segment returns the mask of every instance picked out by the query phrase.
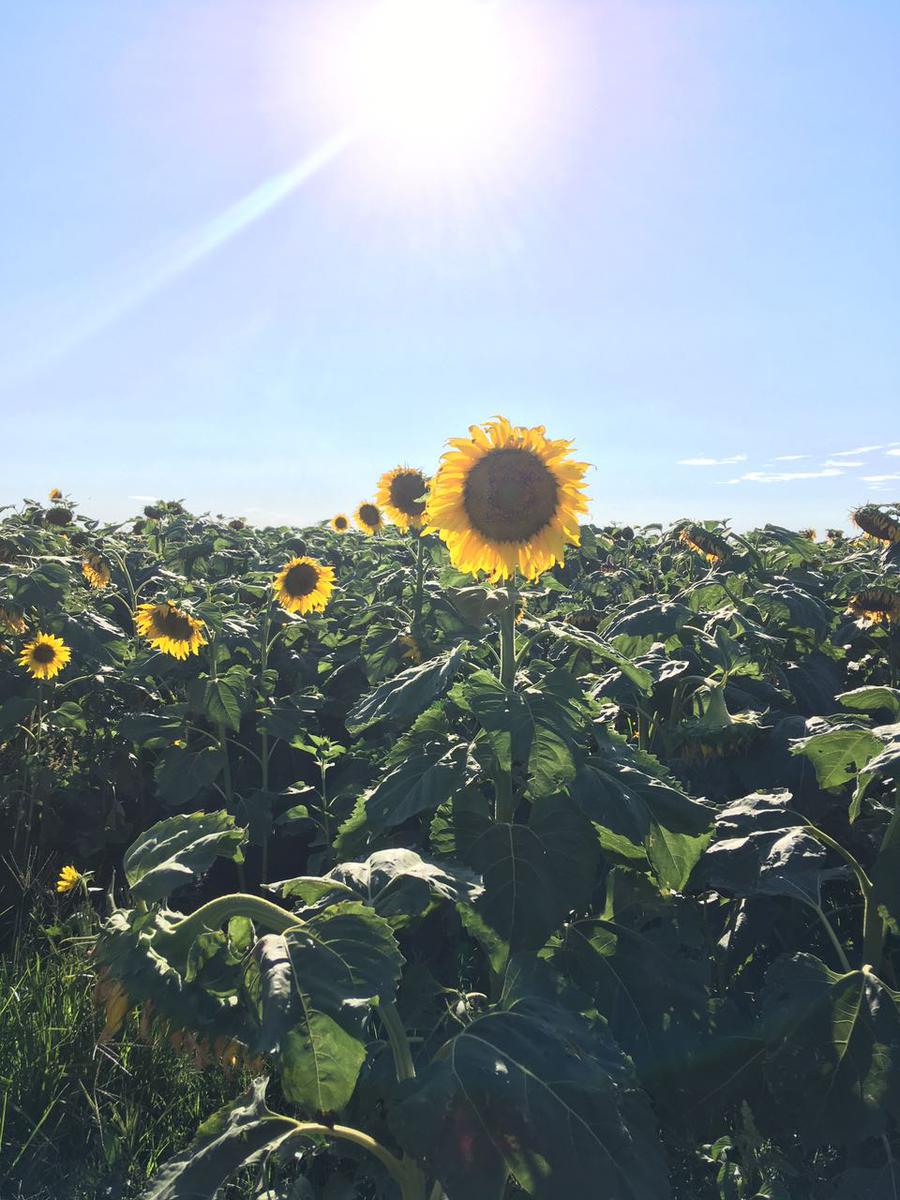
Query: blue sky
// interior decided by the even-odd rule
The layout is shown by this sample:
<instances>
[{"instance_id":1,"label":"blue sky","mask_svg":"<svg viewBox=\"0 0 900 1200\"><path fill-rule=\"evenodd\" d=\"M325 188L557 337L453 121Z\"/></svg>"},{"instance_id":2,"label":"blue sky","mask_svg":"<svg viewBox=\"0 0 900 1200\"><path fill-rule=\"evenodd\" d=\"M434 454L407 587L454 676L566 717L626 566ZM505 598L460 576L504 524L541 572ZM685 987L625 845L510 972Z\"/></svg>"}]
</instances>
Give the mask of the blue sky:
<instances>
[{"instance_id":1,"label":"blue sky","mask_svg":"<svg viewBox=\"0 0 900 1200\"><path fill-rule=\"evenodd\" d=\"M900 495L900 156L898 150L900 6L892 0L717 0L602 3L598 0L517 0L500 12L510 47L527 27L533 59L518 118L488 162L441 164L438 144L429 173L346 126L346 112L323 97L324 27L346 0L153 0L34 0L6 8L0 55L0 132L4 149L0 212L0 403L3 434L2 504L60 486L102 517L122 519L152 497L184 497L193 510L242 514L259 523L315 521L370 496L379 473L403 461L431 471L447 438L496 413L573 439L589 462L595 521L730 517L737 524L843 525L851 505Z\"/></svg>"}]
</instances>

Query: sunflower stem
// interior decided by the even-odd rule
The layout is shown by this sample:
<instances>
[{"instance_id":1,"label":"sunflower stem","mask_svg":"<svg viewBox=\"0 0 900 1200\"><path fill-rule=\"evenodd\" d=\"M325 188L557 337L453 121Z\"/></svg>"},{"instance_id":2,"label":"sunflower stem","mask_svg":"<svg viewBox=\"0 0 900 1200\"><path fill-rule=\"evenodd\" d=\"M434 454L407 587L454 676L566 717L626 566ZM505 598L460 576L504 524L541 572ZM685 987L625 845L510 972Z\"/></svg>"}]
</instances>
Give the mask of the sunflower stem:
<instances>
[{"instance_id":1,"label":"sunflower stem","mask_svg":"<svg viewBox=\"0 0 900 1200\"><path fill-rule=\"evenodd\" d=\"M272 611L272 597L268 592L260 646L260 667L258 685L261 694L264 684L264 676L267 669ZM264 726L261 732L261 752L260 756L261 776L261 791L268 792L269 787L269 767L270 759L268 730ZM262 842L261 855L260 882L266 884L268 877L269 843L269 831L267 830Z\"/></svg>"},{"instance_id":2,"label":"sunflower stem","mask_svg":"<svg viewBox=\"0 0 900 1200\"><path fill-rule=\"evenodd\" d=\"M419 529L414 535L416 539L416 569L415 580L414 611L412 627L417 634L421 623L424 580L424 561L423 544L424 538L422 533Z\"/></svg>"},{"instance_id":3,"label":"sunflower stem","mask_svg":"<svg viewBox=\"0 0 900 1200\"><path fill-rule=\"evenodd\" d=\"M516 670L515 635L515 619L518 596L514 581L510 579L507 588L507 604L500 614L500 683L506 689L512 691L515 687ZM515 808L511 770L498 765L495 781L495 819L497 823L512 823Z\"/></svg>"}]
</instances>

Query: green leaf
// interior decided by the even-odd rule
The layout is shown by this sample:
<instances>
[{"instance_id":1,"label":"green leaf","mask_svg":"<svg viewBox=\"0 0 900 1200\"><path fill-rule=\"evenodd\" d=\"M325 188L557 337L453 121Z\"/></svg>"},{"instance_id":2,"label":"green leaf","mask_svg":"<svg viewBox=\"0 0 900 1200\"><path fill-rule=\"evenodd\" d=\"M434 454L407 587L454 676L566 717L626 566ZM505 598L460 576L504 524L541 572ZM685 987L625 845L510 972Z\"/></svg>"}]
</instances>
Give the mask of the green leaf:
<instances>
[{"instance_id":1,"label":"green leaf","mask_svg":"<svg viewBox=\"0 0 900 1200\"><path fill-rule=\"evenodd\" d=\"M225 760L223 752L217 747L209 747L196 751L172 746L162 757L155 770L156 789L159 799L170 808L180 807L188 803L216 780L224 768Z\"/></svg>"},{"instance_id":2,"label":"green leaf","mask_svg":"<svg viewBox=\"0 0 900 1200\"><path fill-rule=\"evenodd\" d=\"M163 899L175 889L201 876L218 856L238 862L243 861L242 847L244 831L236 827L233 817L222 811L210 813L201 812L173 816L155 824L138 838L125 854L123 863L127 880L135 897L147 901Z\"/></svg>"},{"instance_id":3,"label":"green leaf","mask_svg":"<svg viewBox=\"0 0 900 1200\"><path fill-rule=\"evenodd\" d=\"M79 732L83 733L87 731L87 720L79 703L72 701L65 701L48 715L47 721L50 726L55 729L68 732Z\"/></svg>"},{"instance_id":4,"label":"green leaf","mask_svg":"<svg viewBox=\"0 0 900 1200\"><path fill-rule=\"evenodd\" d=\"M186 1150L165 1164L141 1193L138 1200L195 1200L213 1196L224 1182L234 1173L259 1162L296 1131L296 1121L274 1113L265 1104L266 1079L257 1079L239 1099L219 1110L200 1126L195 1138Z\"/></svg>"},{"instance_id":5,"label":"green leaf","mask_svg":"<svg viewBox=\"0 0 900 1200\"><path fill-rule=\"evenodd\" d=\"M480 881L468 870L431 861L412 850L393 848L376 852L362 863L344 863L330 871L325 878L345 885L396 928L404 928L424 916L441 902L474 904L483 891Z\"/></svg>"},{"instance_id":6,"label":"green leaf","mask_svg":"<svg viewBox=\"0 0 900 1200\"><path fill-rule=\"evenodd\" d=\"M21 724L34 709L36 700L27 697L13 696L0 706L0 734L14 736Z\"/></svg>"},{"instance_id":7,"label":"green leaf","mask_svg":"<svg viewBox=\"0 0 900 1200\"><path fill-rule=\"evenodd\" d=\"M864 686L837 695L835 699L847 708L859 711L871 712L884 709L890 711L892 718L900 718L900 690L885 686Z\"/></svg>"},{"instance_id":8,"label":"green leaf","mask_svg":"<svg viewBox=\"0 0 900 1200\"><path fill-rule=\"evenodd\" d=\"M830 1143L841 1146L880 1136L888 1129L888 1117L900 1117L900 1020L896 996L868 968L840 975L832 972L818 959L808 953L778 959L769 970L762 998L762 1012L767 1043L765 1073L786 1127L796 1128L805 1146L812 1148Z\"/></svg>"},{"instance_id":9,"label":"green leaf","mask_svg":"<svg viewBox=\"0 0 900 1200\"><path fill-rule=\"evenodd\" d=\"M870 760L883 749L883 744L872 730L862 726L848 725L802 739L792 745L791 752L808 758L813 764L819 786L825 790L838 790L855 780L858 771L862 770Z\"/></svg>"},{"instance_id":10,"label":"green leaf","mask_svg":"<svg viewBox=\"0 0 900 1200\"><path fill-rule=\"evenodd\" d=\"M460 743L445 751L443 746L429 747L412 755L399 767L388 775L365 796L363 803L366 828L374 835L402 823L421 812L433 812L457 790L464 785L467 771L468 746Z\"/></svg>"},{"instance_id":11,"label":"green leaf","mask_svg":"<svg viewBox=\"0 0 900 1200\"><path fill-rule=\"evenodd\" d=\"M614 664L635 686L642 694L650 693L653 682L651 674L641 667L636 665L620 651L599 635L586 631L580 631L573 626L550 622L549 627L560 640L586 650L594 661L608 662Z\"/></svg>"},{"instance_id":12,"label":"green leaf","mask_svg":"<svg viewBox=\"0 0 900 1200\"><path fill-rule=\"evenodd\" d=\"M130 713L123 716L119 721L119 731L122 736L138 744L151 748L163 748L171 746L172 742L183 735L184 715L180 710L176 712Z\"/></svg>"},{"instance_id":13,"label":"green leaf","mask_svg":"<svg viewBox=\"0 0 900 1200\"><path fill-rule=\"evenodd\" d=\"M472 784L459 789L437 809L430 828L430 840L431 848L439 858L467 862L471 861L471 849L476 840L491 827L493 819L490 801L476 785Z\"/></svg>"},{"instance_id":14,"label":"green leaf","mask_svg":"<svg viewBox=\"0 0 900 1200\"><path fill-rule=\"evenodd\" d=\"M346 726L352 734L357 735L383 721L399 724L410 722L450 686L462 661L462 647L458 647L423 664L408 668L376 688L357 702L347 715Z\"/></svg>"},{"instance_id":15,"label":"green leaf","mask_svg":"<svg viewBox=\"0 0 900 1200\"><path fill-rule=\"evenodd\" d=\"M244 988L258 1023L257 1049L280 1052L282 1088L288 1100L321 1113L338 1112L350 1099L366 1054L362 1025L367 1009L380 999L393 1000L403 961L390 925L363 904L344 901L314 915L283 934L266 934L259 942L247 967Z\"/></svg>"},{"instance_id":16,"label":"green leaf","mask_svg":"<svg viewBox=\"0 0 900 1200\"><path fill-rule=\"evenodd\" d=\"M213 725L222 725L237 733L240 729L241 717L241 708L240 695L227 675L219 678L206 680L203 692L203 712Z\"/></svg>"},{"instance_id":17,"label":"green leaf","mask_svg":"<svg viewBox=\"0 0 900 1200\"><path fill-rule=\"evenodd\" d=\"M667 1200L671 1195L653 1116L644 1096L636 1089L630 1069L608 1036L558 1007L522 1001L510 1011L493 1013L475 1020L443 1046L432 1063L408 1084L389 1117L396 1136L405 1149L426 1163L451 1198L498 1200L508 1173L535 1200L573 1200L573 1196L602 1200Z\"/></svg>"},{"instance_id":18,"label":"green leaf","mask_svg":"<svg viewBox=\"0 0 900 1200\"><path fill-rule=\"evenodd\" d=\"M572 909L585 903L591 891L597 867L597 849L590 825L568 797L562 794L535 801L528 825L493 823L471 848L471 863L482 872L485 890L475 906L475 914L500 940L486 947L495 970L501 970L507 957L520 951L539 949Z\"/></svg>"}]
</instances>

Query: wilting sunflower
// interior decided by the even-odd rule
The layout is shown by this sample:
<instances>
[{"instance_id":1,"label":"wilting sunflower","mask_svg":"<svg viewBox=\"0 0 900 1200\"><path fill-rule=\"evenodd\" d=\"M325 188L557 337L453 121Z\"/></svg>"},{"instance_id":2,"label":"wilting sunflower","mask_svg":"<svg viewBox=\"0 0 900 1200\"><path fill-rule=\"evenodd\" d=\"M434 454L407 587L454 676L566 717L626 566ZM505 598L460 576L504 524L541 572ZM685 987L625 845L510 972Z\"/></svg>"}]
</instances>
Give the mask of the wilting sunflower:
<instances>
[{"instance_id":1,"label":"wilting sunflower","mask_svg":"<svg viewBox=\"0 0 900 1200\"><path fill-rule=\"evenodd\" d=\"M153 648L184 661L190 654L198 654L201 646L206 644L202 623L169 600L157 603L147 603L139 605L134 615L135 626L139 634L145 637Z\"/></svg>"},{"instance_id":2,"label":"wilting sunflower","mask_svg":"<svg viewBox=\"0 0 900 1200\"><path fill-rule=\"evenodd\" d=\"M26 630L26 623L23 615L19 612L2 607L0 607L0 631L16 634L23 634Z\"/></svg>"},{"instance_id":3,"label":"wilting sunflower","mask_svg":"<svg viewBox=\"0 0 900 1200\"><path fill-rule=\"evenodd\" d=\"M851 515L853 522L861 529L872 538L889 543L895 543L900 542L900 521L886 513L876 505L870 504L856 509Z\"/></svg>"},{"instance_id":4,"label":"wilting sunflower","mask_svg":"<svg viewBox=\"0 0 900 1200\"><path fill-rule=\"evenodd\" d=\"M110 579L110 568L103 558L94 553L90 552L85 555L82 566L82 573L91 588L100 590L108 586Z\"/></svg>"},{"instance_id":5,"label":"wilting sunflower","mask_svg":"<svg viewBox=\"0 0 900 1200\"><path fill-rule=\"evenodd\" d=\"M411 528L418 529L423 525L426 506L425 499L428 486L428 480L421 471L411 468L399 467L382 474L378 484L376 500L392 521L405 533Z\"/></svg>"},{"instance_id":6,"label":"wilting sunflower","mask_svg":"<svg viewBox=\"0 0 900 1200\"><path fill-rule=\"evenodd\" d=\"M421 646L415 636L411 634L400 634L396 640L396 644L400 648L402 659L416 666L423 661L423 654Z\"/></svg>"},{"instance_id":7,"label":"wilting sunflower","mask_svg":"<svg viewBox=\"0 0 900 1200\"><path fill-rule=\"evenodd\" d=\"M334 569L308 557L296 557L287 562L274 580L274 590L278 602L286 612L303 614L323 611L330 599L334 584Z\"/></svg>"},{"instance_id":8,"label":"wilting sunflower","mask_svg":"<svg viewBox=\"0 0 900 1200\"><path fill-rule=\"evenodd\" d=\"M62 506L57 507L44 511L44 518L47 523L57 527L64 527L72 523L72 513L69 508Z\"/></svg>"},{"instance_id":9,"label":"wilting sunflower","mask_svg":"<svg viewBox=\"0 0 900 1200\"><path fill-rule=\"evenodd\" d=\"M62 639L50 634L39 633L22 648L18 659L19 665L26 669L33 678L49 680L59 673L70 661L71 651Z\"/></svg>"},{"instance_id":10,"label":"wilting sunflower","mask_svg":"<svg viewBox=\"0 0 900 1200\"><path fill-rule=\"evenodd\" d=\"M427 530L437 532L447 545L454 566L467 573L485 572L492 583L510 577L517 571L531 581L563 559L565 544L577 545L580 539L579 516L587 510L583 479L587 465L570 460L571 441L547 439L543 425L532 428L514 426L499 416L481 427L471 425L468 438L451 439L431 486L426 513Z\"/></svg>"},{"instance_id":11,"label":"wilting sunflower","mask_svg":"<svg viewBox=\"0 0 900 1200\"><path fill-rule=\"evenodd\" d=\"M697 525L686 525L679 531L679 540L688 547L711 563L727 563L733 556L732 549L722 537Z\"/></svg>"},{"instance_id":12,"label":"wilting sunflower","mask_svg":"<svg viewBox=\"0 0 900 1200\"><path fill-rule=\"evenodd\" d=\"M57 893L61 894L69 892L79 885L84 877L73 865L66 865L61 870L56 886Z\"/></svg>"},{"instance_id":13,"label":"wilting sunflower","mask_svg":"<svg viewBox=\"0 0 900 1200\"><path fill-rule=\"evenodd\" d=\"M52 487L47 497L53 502L57 502L62 500L63 494L60 488Z\"/></svg>"},{"instance_id":14,"label":"wilting sunflower","mask_svg":"<svg viewBox=\"0 0 900 1200\"><path fill-rule=\"evenodd\" d=\"M348 532L350 525L349 518L343 514L337 514L330 522L331 529L338 533L342 534Z\"/></svg>"},{"instance_id":15,"label":"wilting sunflower","mask_svg":"<svg viewBox=\"0 0 900 1200\"><path fill-rule=\"evenodd\" d=\"M900 624L900 592L884 587L867 588L852 596L848 603L847 612L872 623Z\"/></svg>"},{"instance_id":16,"label":"wilting sunflower","mask_svg":"<svg viewBox=\"0 0 900 1200\"><path fill-rule=\"evenodd\" d=\"M357 509L354 515L357 525L368 535L373 535L379 532L383 527L383 519L381 511L373 502L363 502Z\"/></svg>"},{"instance_id":17,"label":"wilting sunflower","mask_svg":"<svg viewBox=\"0 0 900 1200\"><path fill-rule=\"evenodd\" d=\"M813 529L805 529L799 531L799 536L814 542L817 540L817 532Z\"/></svg>"}]
</instances>

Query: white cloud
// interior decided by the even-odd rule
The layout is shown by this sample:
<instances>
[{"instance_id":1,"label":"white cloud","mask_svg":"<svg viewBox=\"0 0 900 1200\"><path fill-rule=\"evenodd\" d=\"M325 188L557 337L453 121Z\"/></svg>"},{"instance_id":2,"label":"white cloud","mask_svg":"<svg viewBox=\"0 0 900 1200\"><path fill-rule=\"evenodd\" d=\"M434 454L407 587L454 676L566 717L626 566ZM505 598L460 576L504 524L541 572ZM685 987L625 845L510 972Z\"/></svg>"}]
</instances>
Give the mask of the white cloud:
<instances>
[{"instance_id":1,"label":"white cloud","mask_svg":"<svg viewBox=\"0 0 900 1200\"><path fill-rule=\"evenodd\" d=\"M864 467L866 464L863 460L833 459L829 459L822 465L825 467L836 467L844 469Z\"/></svg>"},{"instance_id":2,"label":"white cloud","mask_svg":"<svg viewBox=\"0 0 900 1200\"><path fill-rule=\"evenodd\" d=\"M895 449L891 449L886 452L890 456L896 456L900 457L900 447Z\"/></svg>"},{"instance_id":3,"label":"white cloud","mask_svg":"<svg viewBox=\"0 0 900 1200\"><path fill-rule=\"evenodd\" d=\"M880 483L895 480L900 480L900 472L895 473L872 475L863 477L864 481L868 483Z\"/></svg>"},{"instance_id":4,"label":"white cloud","mask_svg":"<svg viewBox=\"0 0 900 1200\"><path fill-rule=\"evenodd\" d=\"M677 465L696 467L706 467L728 465L740 462L746 461L748 456L745 454L739 454L733 456L717 459L709 457L697 457L678 461Z\"/></svg>"},{"instance_id":5,"label":"white cloud","mask_svg":"<svg viewBox=\"0 0 900 1200\"><path fill-rule=\"evenodd\" d=\"M154 495L131 495L127 499L148 503L154 502L159 498Z\"/></svg>"},{"instance_id":6,"label":"white cloud","mask_svg":"<svg viewBox=\"0 0 900 1200\"><path fill-rule=\"evenodd\" d=\"M731 485L743 482L751 482L768 484L818 478L839 476L843 474L842 470L835 468L828 468L813 472L750 472L728 481Z\"/></svg>"},{"instance_id":7,"label":"white cloud","mask_svg":"<svg viewBox=\"0 0 900 1200\"><path fill-rule=\"evenodd\" d=\"M775 461L797 461L809 458L811 455L801 454L789 454L787 455L775 456Z\"/></svg>"},{"instance_id":8,"label":"white cloud","mask_svg":"<svg viewBox=\"0 0 900 1200\"><path fill-rule=\"evenodd\" d=\"M835 458L844 457L852 457L861 454L873 452L882 449L882 444L877 445L872 445L857 447L853 449L835 452L831 452L831 457Z\"/></svg>"}]
</instances>

